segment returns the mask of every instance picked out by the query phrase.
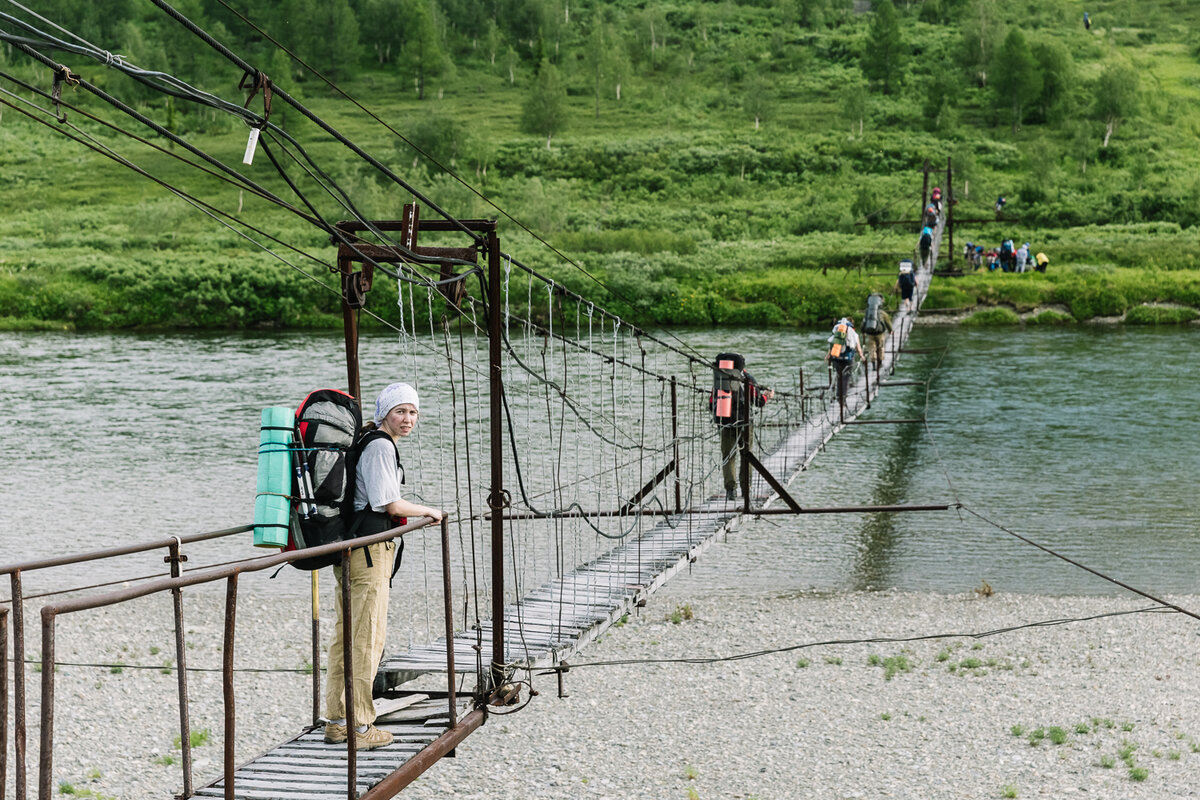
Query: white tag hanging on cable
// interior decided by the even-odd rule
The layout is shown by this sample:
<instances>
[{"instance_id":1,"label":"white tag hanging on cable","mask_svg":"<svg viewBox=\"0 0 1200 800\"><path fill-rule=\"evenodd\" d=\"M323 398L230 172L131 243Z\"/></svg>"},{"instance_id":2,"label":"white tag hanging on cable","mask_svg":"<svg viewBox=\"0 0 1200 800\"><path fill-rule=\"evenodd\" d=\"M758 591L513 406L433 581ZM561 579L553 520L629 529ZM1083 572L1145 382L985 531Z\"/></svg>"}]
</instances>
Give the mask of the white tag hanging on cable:
<instances>
[{"instance_id":1,"label":"white tag hanging on cable","mask_svg":"<svg viewBox=\"0 0 1200 800\"><path fill-rule=\"evenodd\" d=\"M251 128L243 160L243 164L247 165L251 165L255 154L260 134L260 129L256 128Z\"/></svg>"}]
</instances>

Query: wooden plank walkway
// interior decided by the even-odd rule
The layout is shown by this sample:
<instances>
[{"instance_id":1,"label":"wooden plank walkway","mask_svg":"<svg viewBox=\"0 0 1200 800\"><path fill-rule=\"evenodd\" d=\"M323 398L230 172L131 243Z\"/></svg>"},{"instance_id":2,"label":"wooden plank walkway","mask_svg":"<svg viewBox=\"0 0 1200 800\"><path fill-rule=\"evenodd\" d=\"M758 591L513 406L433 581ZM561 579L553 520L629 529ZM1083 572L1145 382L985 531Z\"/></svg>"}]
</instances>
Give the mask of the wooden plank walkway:
<instances>
[{"instance_id":1,"label":"wooden plank walkway","mask_svg":"<svg viewBox=\"0 0 1200 800\"><path fill-rule=\"evenodd\" d=\"M723 498L711 498L692 514L663 518L650 530L530 592L504 610L505 649L503 663L536 669L559 664L573 657L708 548L721 535L736 528L744 518L736 506ZM346 746L324 744L322 727L311 728L235 770L233 796L239 800L330 800L348 797ZM396 703L405 707L379 717L375 724L392 732L396 740L388 747L357 753L356 788L360 796L379 784L449 729L447 697L403 692ZM760 460L785 487L806 468L836 432L862 413L879 390L879 383L860 374L852 384L844 415L839 413L835 400L810 417L773 452ZM447 672L445 639L385 658L379 670L391 674L392 683L403 683L421 674ZM454 636L455 670L459 673L486 672L492 660L492 624L489 619L477 630ZM881 374L888 375L908 338L916 312L896 312ZM752 506L765 507L781 499L756 473L751 484ZM920 306L928 290L931 274L923 265L917 270L916 307ZM195 797L225 798L223 778L196 790ZM459 718L471 709L471 695L458 698ZM932 263L936 261L942 230L941 222L935 231Z\"/></svg>"},{"instance_id":2,"label":"wooden plank walkway","mask_svg":"<svg viewBox=\"0 0 1200 800\"><path fill-rule=\"evenodd\" d=\"M322 726L306 728L299 736L274 748L237 769L234 778L235 797L244 800L329 800L348 797L347 746L325 744ZM445 695L414 694L391 703L401 708L379 716L375 725L391 732L395 738L393 743L385 747L357 753L356 785L359 796L397 770L448 729L448 705ZM194 797L225 798L225 787L223 777L195 791ZM471 710L473 698L466 696L458 699L459 717Z\"/></svg>"}]
</instances>

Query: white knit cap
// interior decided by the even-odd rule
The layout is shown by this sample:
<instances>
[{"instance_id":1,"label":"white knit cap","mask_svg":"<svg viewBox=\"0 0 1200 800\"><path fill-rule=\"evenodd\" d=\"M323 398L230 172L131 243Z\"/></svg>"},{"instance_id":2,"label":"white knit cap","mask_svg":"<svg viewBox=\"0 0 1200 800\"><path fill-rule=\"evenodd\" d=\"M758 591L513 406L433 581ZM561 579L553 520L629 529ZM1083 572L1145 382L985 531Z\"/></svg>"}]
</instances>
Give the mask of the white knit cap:
<instances>
[{"instance_id":1,"label":"white knit cap","mask_svg":"<svg viewBox=\"0 0 1200 800\"><path fill-rule=\"evenodd\" d=\"M380 394L375 402L374 421L377 427L379 426L390 411L397 406L406 403L412 404L419 412L419 401L417 392L414 387L407 383L399 382L388 385Z\"/></svg>"}]
</instances>

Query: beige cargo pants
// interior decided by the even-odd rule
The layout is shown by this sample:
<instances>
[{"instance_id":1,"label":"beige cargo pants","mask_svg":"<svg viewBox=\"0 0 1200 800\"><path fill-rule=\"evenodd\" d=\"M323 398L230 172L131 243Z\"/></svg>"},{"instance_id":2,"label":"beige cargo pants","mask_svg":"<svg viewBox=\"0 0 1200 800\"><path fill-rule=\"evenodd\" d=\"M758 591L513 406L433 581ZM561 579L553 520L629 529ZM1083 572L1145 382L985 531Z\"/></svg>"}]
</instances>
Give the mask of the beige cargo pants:
<instances>
[{"instance_id":1,"label":"beige cargo pants","mask_svg":"<svg viewBox=\"0 0 1200 800\"><path fill-rule=\"evenodd\" d=\"M350 569L351 639L353 675L352 679L355 725L373 724L376 716L372 699L373 681L384 650L387 625L387 613L395 543L388 541L352 550ZM343 656L344 618L342 606L342 568L336 565L333 569L336 581L335 602L337 618L334 636L329 649L325 697L326 719L335 720L346 718ZM370 551L372 566L367 567L366 550Z\"/></svg>"}]
</instances>

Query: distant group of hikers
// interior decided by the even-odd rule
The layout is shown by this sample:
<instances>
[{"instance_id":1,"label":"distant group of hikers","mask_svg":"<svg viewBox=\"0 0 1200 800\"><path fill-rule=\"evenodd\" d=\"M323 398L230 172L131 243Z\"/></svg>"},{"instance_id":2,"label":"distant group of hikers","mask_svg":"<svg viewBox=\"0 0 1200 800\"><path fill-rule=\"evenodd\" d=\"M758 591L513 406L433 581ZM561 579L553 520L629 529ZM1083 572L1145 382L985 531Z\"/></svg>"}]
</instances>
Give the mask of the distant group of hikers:
<instances>
[{"instance_id":1,"label":"distant group of hikers","mask_svg":"<svg viewBox=\"0 0 1200 800\"><path fill-rule=\"evenodd\" d=\"M984 246L968 242L964 245L963 256L973 271L985 268L989 271L999 269L1005 272L1023 273L1029 271L1045 272L1049 263L1049 257L1043 252L1039 252L1032 256L1029 241L1017 247L1013 239L1006 239L999 246L985 250Z\"/></svg>"},{"instance_id":2,"label":"distant group of hikers","mask_svg":"<svg viewBox=\"0 0 1200 800\"><path fill-rule=\"evenodd\" d=\"M739 453L743 447L748 448L754 443L750 410L764 406L775 394L773 390L759 386L755 379L745 368L745 357L736 353L721 353L713 363L714 383L707 403L719 430L722 474L726 500L734 501L740 484L743 499L749 496L749 470L739 468ZM825 362L833 368L835 375L833 382L839 407L844 409L856 357L869 368L873 365L877 372L882 368L887 337L893 330L892 319L886 309L885 299L881 293L873 292L868 295L861 325L861 338L851 317L842 317L835 324L826 342ZM907 274L911 274L911 262L907 262L909 269ZM911 303L911 291L906 302Z\"/></svg>"},{"instance_id":3,"label":"distant group of hikers","mask_svg":"<svg viewBox=\"0 0 1200 800\"><path fill-rule=\"evenodd\" d=\"M942 197L940 187L934 187L931 193L930 200L922 214L922 228L918 243L918 248L922 265L929 265L929 260L931 256L934 231L939 225L942 211Z\"/></svg>"}]
</instances>

